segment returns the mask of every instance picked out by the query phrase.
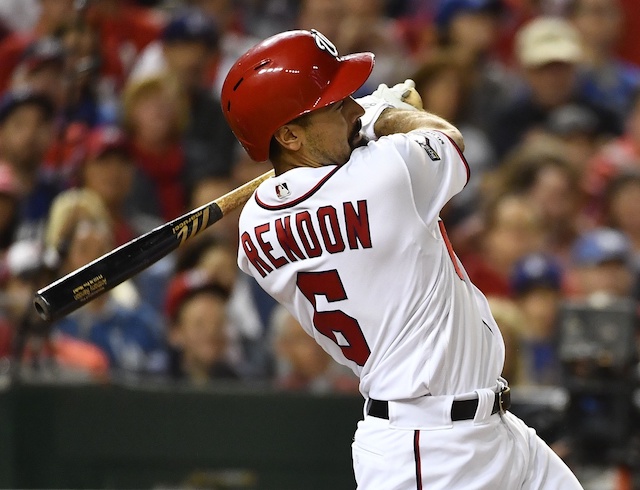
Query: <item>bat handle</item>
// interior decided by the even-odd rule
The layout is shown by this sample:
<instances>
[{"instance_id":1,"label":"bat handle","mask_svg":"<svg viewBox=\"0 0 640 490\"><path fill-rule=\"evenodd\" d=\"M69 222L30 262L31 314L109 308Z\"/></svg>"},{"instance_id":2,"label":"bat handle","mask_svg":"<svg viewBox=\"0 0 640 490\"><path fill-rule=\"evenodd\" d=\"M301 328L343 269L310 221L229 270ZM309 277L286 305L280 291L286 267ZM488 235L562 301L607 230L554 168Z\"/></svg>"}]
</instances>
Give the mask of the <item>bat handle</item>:
<instances>
[{"instance_id":1,"label":"bat handle","mask_svg":"<svg viewBox=\"0 0 640 490\"><path fill-rule=\"evenodd\" d=\"M215 200L223 215L245 204L255 190L261 183L274 175L274 170L270 170Z\"/></svg>"}]
</instances>

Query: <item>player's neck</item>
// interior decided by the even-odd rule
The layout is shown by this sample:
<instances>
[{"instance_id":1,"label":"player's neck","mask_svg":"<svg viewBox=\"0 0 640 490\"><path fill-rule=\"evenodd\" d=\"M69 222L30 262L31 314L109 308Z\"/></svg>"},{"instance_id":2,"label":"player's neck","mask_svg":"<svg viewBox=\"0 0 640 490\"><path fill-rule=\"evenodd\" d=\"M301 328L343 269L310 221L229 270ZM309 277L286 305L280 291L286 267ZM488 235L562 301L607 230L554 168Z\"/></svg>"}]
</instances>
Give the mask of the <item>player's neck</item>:
<instances>
[{"instance_id":1,"label":"player's neck","mask_svg":"<svg viewBox=\"0 0 640 490\"><path fill-rule=\"evenodd\" d=\"M285 151L277 161L273 162L274 169L276 175L280 175L291 169L304 167L317 168L321 167L325 165L310 158L303 154L290 154Z\"/></svg>"}]
</instances>

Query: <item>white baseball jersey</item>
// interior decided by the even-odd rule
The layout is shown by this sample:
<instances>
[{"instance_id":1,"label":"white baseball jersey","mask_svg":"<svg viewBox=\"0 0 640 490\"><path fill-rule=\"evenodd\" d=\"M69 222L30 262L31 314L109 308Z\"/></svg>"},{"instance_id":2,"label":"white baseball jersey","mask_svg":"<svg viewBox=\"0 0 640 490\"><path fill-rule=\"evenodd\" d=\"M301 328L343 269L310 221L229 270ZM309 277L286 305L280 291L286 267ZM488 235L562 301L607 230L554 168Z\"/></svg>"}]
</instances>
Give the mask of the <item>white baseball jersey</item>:
<instances>
[{"instance_id":1,"label":"white baseball jersey","mask_svg":"<svg viewBox=\"0 0 640 490\"><path fill-rule=\"evenodd\" d=\"M458 148L445 134L437 131L417 130L409 133L387 136L355 150L346 165L315 168L297 168L262 183L242 211L239 223L240 242L238 263L241 269L255 277L260 285L297 318L303 327L335 360L350 367L359 377L362 396L384 400L410 399L424 395L452 395L495 386L503 366L504 350L503 340L483 295L470 281L451 247L438 214L447 201L464 187L468 179L468 167Z\"/></svg>"}]
</instances>

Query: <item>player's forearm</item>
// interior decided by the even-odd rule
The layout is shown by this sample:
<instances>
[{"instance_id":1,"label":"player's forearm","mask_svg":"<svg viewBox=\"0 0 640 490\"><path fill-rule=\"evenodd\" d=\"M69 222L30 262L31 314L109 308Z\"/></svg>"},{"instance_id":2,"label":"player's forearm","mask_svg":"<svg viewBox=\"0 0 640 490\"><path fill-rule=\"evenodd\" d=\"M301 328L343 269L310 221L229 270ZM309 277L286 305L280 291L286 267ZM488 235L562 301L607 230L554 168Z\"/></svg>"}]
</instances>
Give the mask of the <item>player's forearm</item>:
<instances>
[{"instance_id":1,"label":"player's forearm","mask_svg":"<svg viewBox=\"0 0 640 490\"><path fill-rule=\"evenodd\" d=\"M374 124L374 132L379 137L392 134L401 133L405 133L417 129L434 129L442 132L446 134L457 144L461 151L464 151L464 142L461 134L457 128L444 119L434 114L422 111L412 111L390 108L383 111Z\"/></svg>"}]
</instances>

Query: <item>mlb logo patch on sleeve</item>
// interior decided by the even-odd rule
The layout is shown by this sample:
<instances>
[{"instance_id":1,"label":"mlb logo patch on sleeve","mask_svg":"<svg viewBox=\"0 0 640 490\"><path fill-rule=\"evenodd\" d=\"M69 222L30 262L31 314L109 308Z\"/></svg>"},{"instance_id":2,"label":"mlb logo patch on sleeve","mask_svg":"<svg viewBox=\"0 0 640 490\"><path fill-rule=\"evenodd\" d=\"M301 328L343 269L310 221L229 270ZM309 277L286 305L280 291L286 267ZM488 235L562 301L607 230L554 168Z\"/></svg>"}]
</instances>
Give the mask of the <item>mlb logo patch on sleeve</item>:
<instances>
[{"instance_id":1,"label":"mlb logo patch on sleeve","mask_svg":"<svg viewBox=\"0 0 640 490\"><path fill-rule=\"evenodd\" d=\"M286 182L285 182L278 184L275 186L275 190L276 194L279 199L284 199L290 195L291 193Z\"/></svg>"}]
</instances>

